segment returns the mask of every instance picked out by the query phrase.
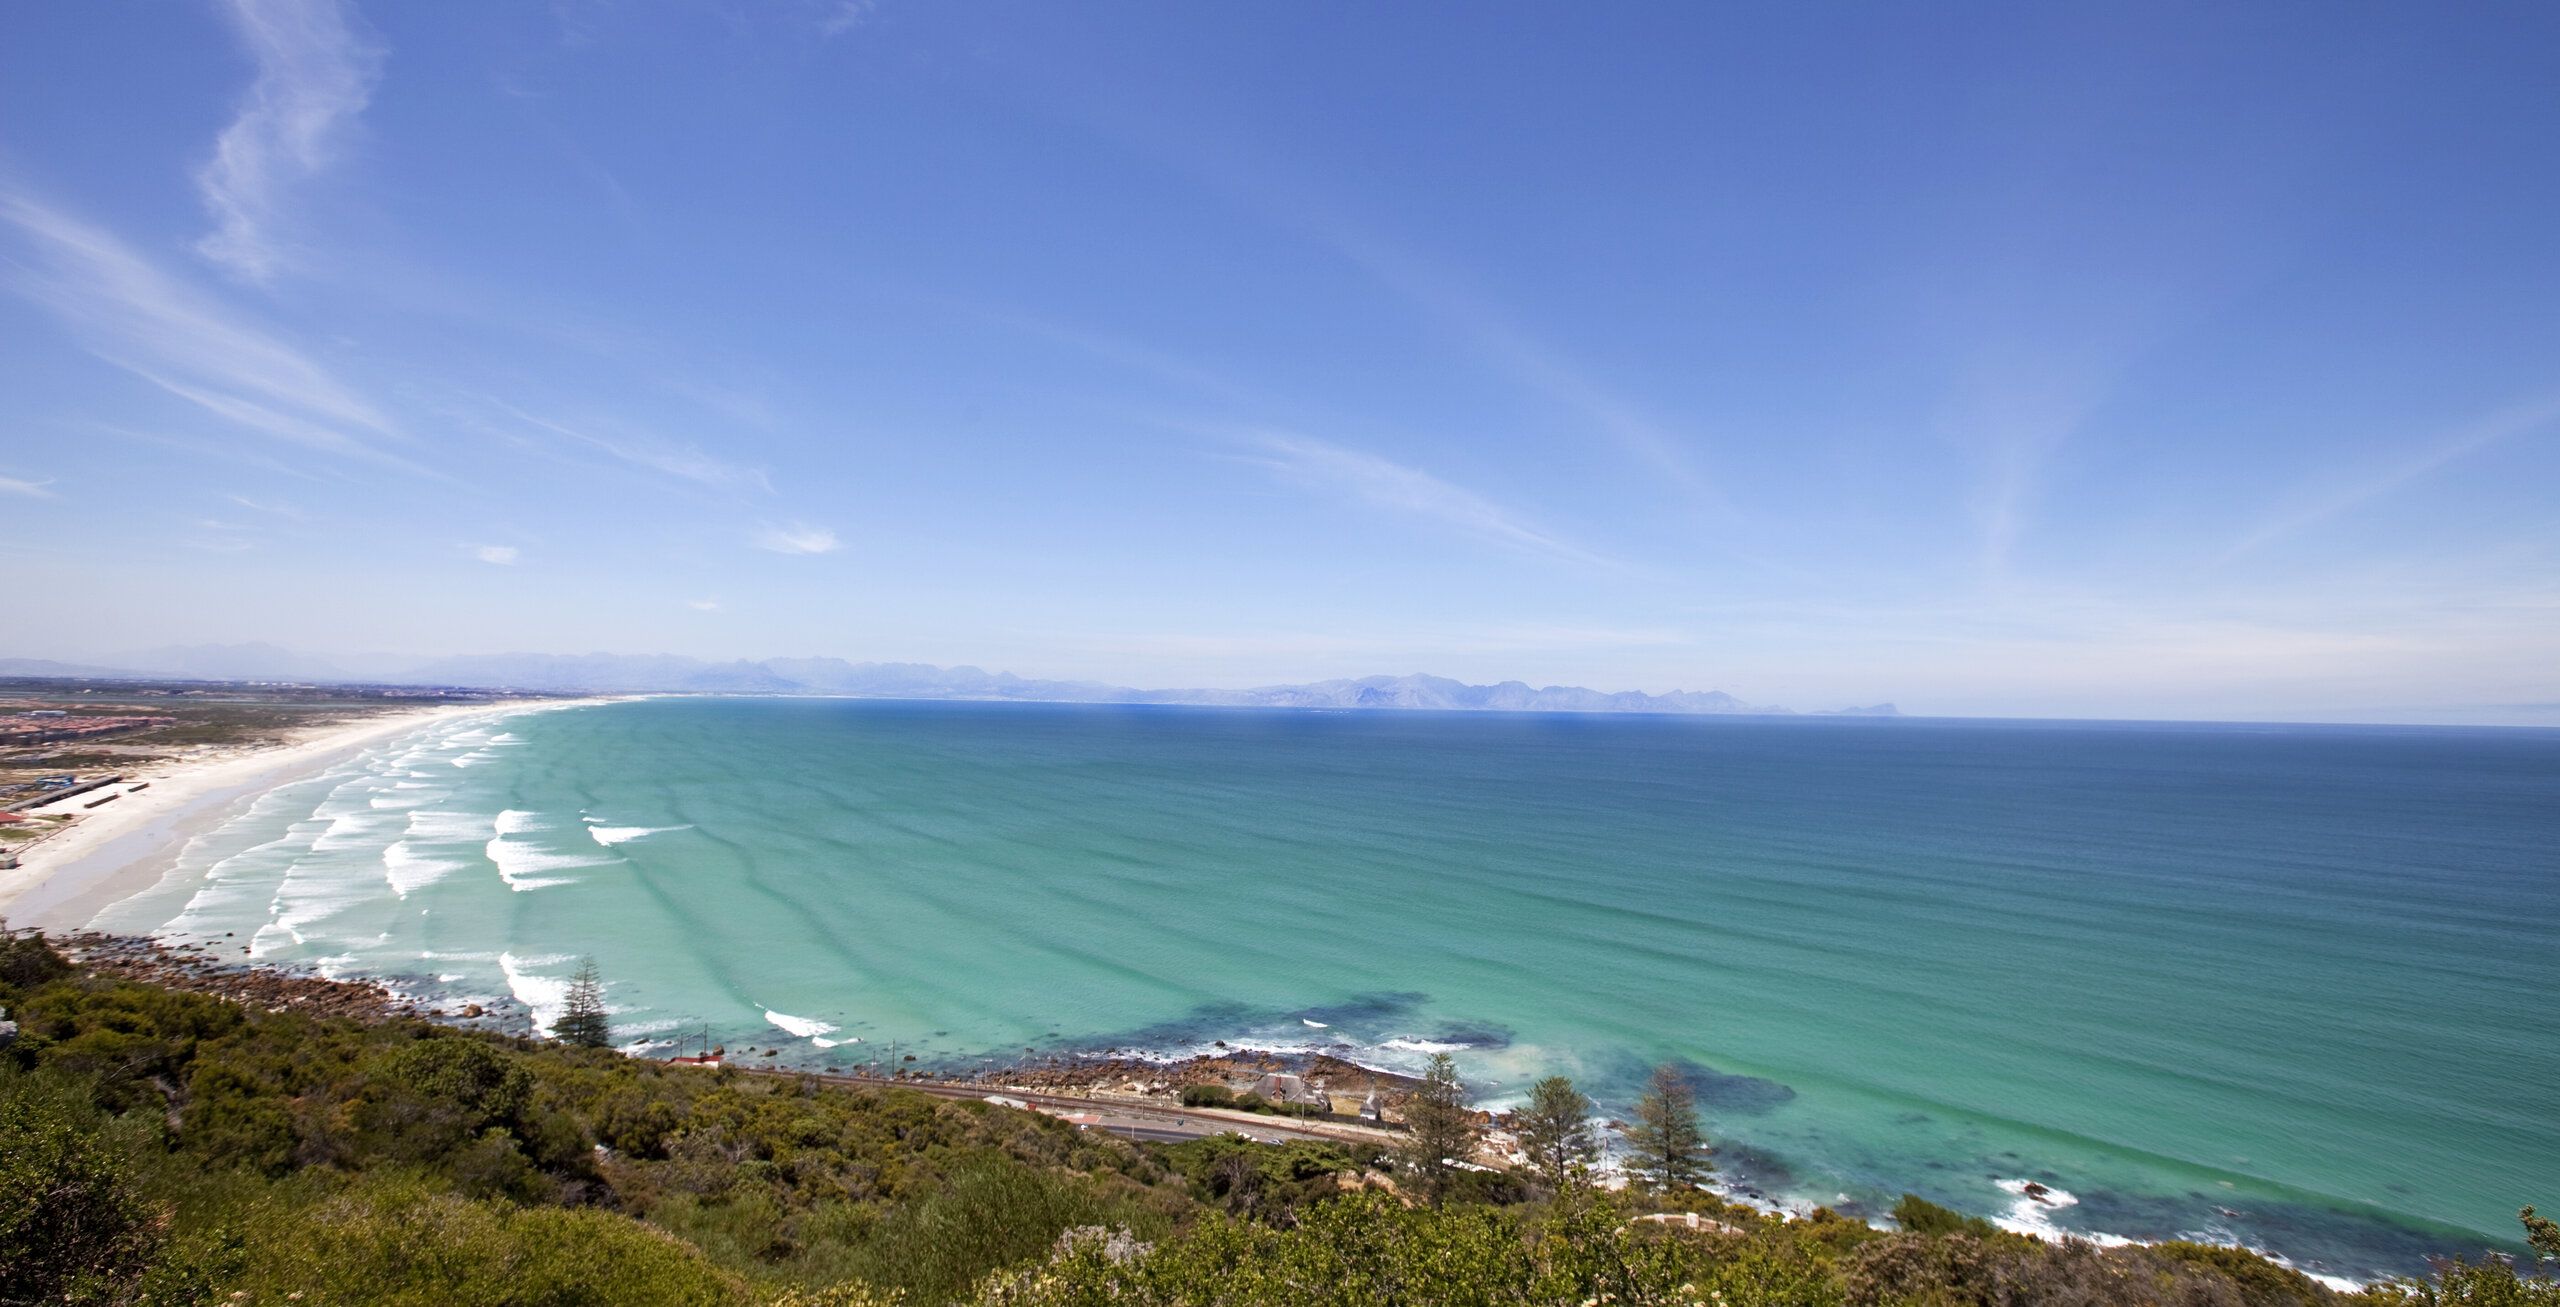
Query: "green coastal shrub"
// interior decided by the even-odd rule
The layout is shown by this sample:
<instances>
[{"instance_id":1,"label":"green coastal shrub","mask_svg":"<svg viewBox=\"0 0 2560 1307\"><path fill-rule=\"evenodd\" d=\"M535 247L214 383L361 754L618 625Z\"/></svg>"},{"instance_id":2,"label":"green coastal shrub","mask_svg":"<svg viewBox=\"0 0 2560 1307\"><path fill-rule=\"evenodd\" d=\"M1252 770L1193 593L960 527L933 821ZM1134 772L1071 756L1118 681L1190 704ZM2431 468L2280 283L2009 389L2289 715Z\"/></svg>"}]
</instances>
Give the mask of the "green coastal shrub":
<instances>
[{"instance_id":1,"label":"green coastal shrub","mask_svg":"<svg viewBox=\"0 0 2560 1307\"><path fill-rule=\"evenodd\" d=\"M1728 1206L1702 1190L1620 1195L1570 1185L1542 1197L1513 1172L1456 1171L1431 1209L1400 1179L1381 1189L1381 1148L1305 1141L1263 1146L1235 1136L1148 1146L983 1102L684 1068L402 1019L374 1023L245 1009L184 991L62 973L26 938L0 941L0 980L25 1033L0 1061L0 1307L29 1302L192 1304L503 1303L1103 1304L1769 1304L1815 1307L2142 1307L2319 1307L2349 1299L2244 1251L2193 1245L2106 1249L2046 1245L1912 1197L1889 1233L1825 1211L1787 1223ZM2560 1307L2560 1286L2492 1256L2353 1298L2376 1307ZM1709 1218L1697 1227L1639 1219L1675 1211ZM2527 1222L2537 1251L2560 1230Z\"/></svg>"},{"instance_id":2,"label":"green coastal shrub","mask_svg":"<svg viewBox=\"0 0 2560 1307\"><path fill-rule=\"evenodd\" d=\"M1891 1218L1906 1232L1925 1235L1969 1234L1986 1240L1996 1240L2006 1233L1988 1220L1959 1213L1909 1193L1904 1193L1891 1210Z\"/></svg>"},{"instance_id":3,"label":"green coastal shrub","mask_svg":"<svg viewBox=\"0 0 2560 1307\"><path fill-rule=\"evenodd\" d=\"M1190 1107L1224 1108L1268 1115L1319 1116L1327 1114L1325 1109L1310 1105L1272 1102L1257 1093L1249 1092L1239 1094L1226 1086L1214 1084L1194 1084L1183 1087L1180 1097L1181 1104Z\"/></svg>"},{"instance_id":4,"label":"green coastal shrub","mask_svg":"<svg viewBox=\"0 0 2560 1307\"><path fill-rule=\"evenodd\" d=\"M382 1303L386 1307L454 1307L458 1304L539 1304L545 1307L685 1307L746 1301L744 1282L714 1266L700 1250L632 1218L602 1211L535 1207L464 1198L421 1176L388 1174L367 1177L316 1203L272 1203L260 1213L237 1284L256 1302Z\"/></svg>"},{"instance_id":5,"label":"green coastal shrub","mask_svg":"<svg viewBox=\"0 0 2560 1307\"><path fill-rule=\"evenodd\" d=\"M1258 1144L1231 1133L1174 1145L1164 1150L1167 1161L1188 1181L1196 1197L1231 1214L1282 1222L1309 1203L1344 1192L1337 1176L1357 1172L1377 1161L1378 1147L1366 1145L1359 1156L1347 1145L1301 1140L1278 1145Z\"/></svg>"},{"instance_id":6,"label":"green coastal shrub","mask_svg":"<svg viewBox=\"0 0 2560 1307\"><path fill-rule=\"evenodd\" d=\"M72 974L72 967L40 934L0 935L0 1002L14 1003L17 996Z\"/></svg>"},{"instance_id":7,"label":"green coastal shrub","mask_svg":"<svg viewBox=\"0 0 2560 1307\"><path fill-rule=\"evenodd\" d=\"M1365 1307L1378 1303L1441 1304L1769 1304L1778 1307L1833 1307L1842 1302L1837 1282L1819 1259L1780 1238L1703 1236L1637 1223L1615 1203L1597 1201L1550 1209L1532 1218L1478 1206L1411 1207L1373 1190L1314 1205L1288 1230L1222 1218L1200 1223L1178 1239L1120 1259L1100 1240L1075 1244L1048 1264L999 1276L981 1295L990 1307L1079 1307L1107 1303L1141 1307L1231 1307L1281 1302L1316 1307Z\"/></svg>"},{"instance_id":8,"label":"green coastal shrub","mask_svg":"<svg viewBox=\"0 0 2560 1307\"><path fill-rule=\"evenodd\" d=\"M139 1191L124 1153L102 1136L109 1122L91 1104L85 1089L66 1077L35 1078L0 1069L0 1302L101 1303L119 1301L157 1255L164 1233L158 1214Z\"/></svg>"}]
</instances>

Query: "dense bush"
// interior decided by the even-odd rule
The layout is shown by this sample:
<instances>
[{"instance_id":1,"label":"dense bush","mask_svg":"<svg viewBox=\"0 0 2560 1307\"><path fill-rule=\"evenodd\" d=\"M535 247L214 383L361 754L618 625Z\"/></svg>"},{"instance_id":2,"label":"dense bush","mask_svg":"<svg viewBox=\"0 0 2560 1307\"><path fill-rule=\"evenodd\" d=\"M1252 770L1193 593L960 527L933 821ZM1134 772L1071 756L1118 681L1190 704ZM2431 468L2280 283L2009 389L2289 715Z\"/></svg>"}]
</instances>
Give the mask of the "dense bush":
<instances>
[{"instance_id":1,"label":"dense bush","mask_svg":"<svg viewBox=\"0 0 2560 1307\"><path fill-rule=\"evenodd\" d=\"M1274 1102L1254 1092L1238 1093L1223 1085L1205 1084L1186 1085L1180 1093L1181 1104L1191 1107L1223 1108L1272 1115L1303 1116L1327 1116L1326 1109L1310 1104Z\"/></svg>"},{"instance_id":2,"label":"dense bush","mask_svg":"<svg viewBox=\"0 0 2560 1307\"><path fill-rule=\"evenodd\" d=\"M156 1259L162 1240L162 1222L140 1193L119 1150L101 1137L106 1122L72 1080L40 1081L0 1069L0 1298L10 1302L112 1302L121 1300L141 1271Z\"/></svg>"},{"instance_id":3,"label":"dense bush","mask_svg":"<svg viewBox=\"0 0 2560 1307\"><path fill-rule=\"evenodd\" d=\"M827 1090L806 1082L668 1067L604 1053L397 1021L377 1025L246 1010L205 996L129 982L72 978L38 942L10 941L1 999L23 1018L24 1037L0 1055L10 1086L49 1085L51 1098L15 1092L6 1138L0 1303L20 1302L19 1284L38 1286L44 1300L124 1301L150 1264L263 1292L347 1302L387 1300L388 1286L415 1280L442 1302L712 1301L862 1280L911 1292L916 1303L954 1300L995 1266L1039 1258L1067 1227L1098 1223L1164 1233L1189 1205L1181 1179L1132 1145L1037 1115L906 1092ZM650 1267L665 1295L636 1298L622 1279L615 1298L588 1298L535 1272L547 1246L561 1267ZM510 1298L482 1294L501 1282L518 1286Z\"/></svg>"},{"instance_id":4,"label":"dense bush","mask_svg":"<svg viewBox=\"0 0 2560 1307\"><path fill-rule=\"evenodd\" d=\"M1925 1235L1970 1234L1987 1239L1995 1238L2002 1233L1997 1226L1984 1219L1965 1215L1926 1200L1914 1194L1905 1193L1891 1210L1890 1216L1904 1231Z\"/></svg>"},{"instance_id":5,"label":"dense bush","mask_svg":"<svg viewBox=\"0 0 2560 1307\"><path fill-rule=\"evenodd\" d=\"M173 989L75 976L38 940L0 938L0 997L23 1021L24 1036L0 1055L0 1304L600 1304L991 1305L1684 1304L1922 1307L2155 1304L2183 1307L2323 1307L2343 1300L2312 1280L2241 1250L2186 1244L2114 1249L2041 1243L1908 1196L1890 1233L1829 1213L1778 1222L1691 1190L1648 1196L1534 1188L1521 1173L1454 1170L1435 1208L1411 1204L1376 1145L1254 1144L1236 1136L1145 1147L991 1104L638 1062L615 1054L393 1021L374 1024L256 1011ZM2492 1257L2359 1296L2377 1307L2560 1307L2560 1285ZM1671 1210L1712 1218L1696 1229L1638 1219Z\"/></svg>"}]
</instances>

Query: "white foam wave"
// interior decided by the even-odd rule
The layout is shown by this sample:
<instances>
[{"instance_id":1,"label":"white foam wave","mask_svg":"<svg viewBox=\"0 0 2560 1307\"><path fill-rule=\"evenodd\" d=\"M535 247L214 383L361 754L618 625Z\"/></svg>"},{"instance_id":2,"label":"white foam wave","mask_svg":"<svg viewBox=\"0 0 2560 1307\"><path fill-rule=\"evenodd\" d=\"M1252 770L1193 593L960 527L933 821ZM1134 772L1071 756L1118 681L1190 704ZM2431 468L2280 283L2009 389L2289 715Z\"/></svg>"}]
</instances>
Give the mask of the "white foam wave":
<instances>
[{"instance_id":1,"label":"white foam wave","mask_svg":"<svg viewBox=\"0 0 2560 1307\"><path fill-rule=\"evenodd\" d=\"M410 811L406 839L428 842L448 841L453 842L479 841L494 833L494 819L490 814L458 811L421 809Z\"/></svg>"},{"instance_id":2,"label":"white foam wave","mask_svg":"<svg viewBox=\"0 0 2560 1307\"><path fill-rule=\"evenodd\" d=\"M494 822L495 833L502 836L526 833L541 828L539 814L524 810L507 809L499 813Z\"/></svg>"},{"instance_id":3,"label":"white foam wave","mask_svg":"<svg viewBox=\"0 0 2560 1307\"><path fill-rule=\"evenodd\" d=\"M2065 1190L2024 1179L2002 1179L1995 1182L1998 1187L2016 1199L2006 1212L1992 1218L1993 1223L2009 1231L2052 1242L2079 1239L2107 1247L2125 1246L2137 1242L2126 1237L2101 1232L2067 1231L2053 1220L2053 1213L2078 1204L2076 1196Z\"/></svg>"},{"instance_id":4,"label":"white foam wave","mask_svg":"<svg viewBox=\"0 0 2560 1307\"><path fill-rule=\"evenodd\" d=\"M1306 1027L1314 1029L1329 1029L1329 1024L1302 1017L1300 1021Z\"/></svg>"},{"instance_id":5,"label":"white foam wave","mask_svg":"<svg viewBox=\"0 0 2560 1307\"><path fill-rule=\"evenodd\" d=\"M1462 1042L1441 1042L1405 1037L1383 1040L1375 1046L1380 1049L1427 1054L1455 1053L1472 1048L1470 1044Z\"/></svg>"},{"instance_id":6,"label":"white foam wave","mask_svg":"<svg viewBox=\"0 0 2560 1307\"><path fill-rule=\"evenodd\" d=\"M501 953L499 961L511 993L530 1010L537 1032L548 1034L565 1009L569 983L567 979L536 974L529 968L539 965L555 965L566 958L555 955L543 958L523 959L511 953Z\"/></svg>"},{"instance_id":7,"label":"white foam wave","mask_svg":"<svg viewBox=\"0 0 2560 1307\"><path fill-rule=\"evenodd\" d=\"M764 1010L765 1017L771 1024L797 1037L812 1039L838 1031L840 1027L834 1024L810 1018L781 1013L768 1008Z\"/></svg>"},{"instance_id":8,"label":"white foam wave","mask_svg":"<svg viewBox=\"0 0 2560 1307\"><path fill-rule=\"evenodd\" d=\"M601 846L610 847L652 835L690 829L691 825L679 825L656 827L628 826L616 826L589 824L587 828L589 835Z\"/></svg>"},{"instance_id":9,"label":"white foam wave","mask_svg":"<svg viewBox=\"0 0 2560 1307\"><path fill-rule=\"evenodd\" d=\"M315 838L310 847L315 851L324 852L338 851L369 842L368 837L387 832L391 823L399 818L391 814L377 813L369 810L343 812L330 816L328 827Z\"/></svg>"},{"instance_id":10,"label":"white foam wave","mask_svg":"<svg viewBox=\"0 0 2560 1307\"><path fill-rule=\"evenodd\" d=\"M463 864L452 860L429 857L415 851L405 839L385 847L382 856L385 878L397 896L404 899L413 891L434 883L460 868Z\"/></svg>"},{"instance_id":11,"label":"white foam wave","mask_svg":"<svg viewBox=\"0 0 2560 1307\"><path fill-rule=\"evenodd\" d=\"M574 882L574 878L548 874L582 868L609 865L611 860L587 855L565 854L548 851L528 841L502 837L489 840L483 847L484 854L496 868L501 879L512 891L523 892Z\"/></svg>"}]
</instances>

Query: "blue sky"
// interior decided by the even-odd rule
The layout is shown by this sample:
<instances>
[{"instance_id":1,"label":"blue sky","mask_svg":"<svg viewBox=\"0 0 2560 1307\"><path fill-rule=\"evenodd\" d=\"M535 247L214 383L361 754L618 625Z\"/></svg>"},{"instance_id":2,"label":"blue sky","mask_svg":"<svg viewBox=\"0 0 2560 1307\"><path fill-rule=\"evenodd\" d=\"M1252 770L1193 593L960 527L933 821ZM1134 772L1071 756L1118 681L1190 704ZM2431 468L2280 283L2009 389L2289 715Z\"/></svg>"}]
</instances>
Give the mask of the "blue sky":
<instances>
[{"instance_id":1,"label":"blue sky","mask_svg":"<svg viewBox=\"0 0 2560 1307\"><path fill-rule=\"evenodd\" d=\"M392 5L240 0L221 5L14 5L0 12L0 554L19 588L0 654L73 657L176 642L268 640L315 652L621 651L912 659L1151 685L1243 685L1385 671L1736 694L1805 708L1881 700L1941 713L2560 721L2560 665L2560 18L2551 6L1066 6L1019 3Z\"/></svg>"}]
</instances>

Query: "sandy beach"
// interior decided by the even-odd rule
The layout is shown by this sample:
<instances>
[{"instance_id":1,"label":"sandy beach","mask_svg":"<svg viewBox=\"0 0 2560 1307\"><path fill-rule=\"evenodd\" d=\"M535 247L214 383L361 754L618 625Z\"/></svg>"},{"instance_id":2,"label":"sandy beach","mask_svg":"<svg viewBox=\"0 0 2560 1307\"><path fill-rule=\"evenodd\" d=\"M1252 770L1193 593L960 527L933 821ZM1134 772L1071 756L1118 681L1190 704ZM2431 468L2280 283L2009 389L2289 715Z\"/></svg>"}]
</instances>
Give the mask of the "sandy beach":
<instances>
[{"instance_id":1,"label":"sandy beach","mask_svg":"<svg viewBox=\"0 0 2560 1307\"><path fill-rule=\"evenodd\" d=\"M446 719L506 715L536 708L560 708L615 701L599 698L439 705L379 712L315 728L281 744L214 751L169 761L128 774L116 802L82 814L75 825L24 850L19 867L0 872L0 917L14 926L66 930L79 928L110 904L150 887L166 874L189 839L220 824L267 791L321 771L377 743Z\"/></svg>"}]
</instances>

